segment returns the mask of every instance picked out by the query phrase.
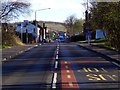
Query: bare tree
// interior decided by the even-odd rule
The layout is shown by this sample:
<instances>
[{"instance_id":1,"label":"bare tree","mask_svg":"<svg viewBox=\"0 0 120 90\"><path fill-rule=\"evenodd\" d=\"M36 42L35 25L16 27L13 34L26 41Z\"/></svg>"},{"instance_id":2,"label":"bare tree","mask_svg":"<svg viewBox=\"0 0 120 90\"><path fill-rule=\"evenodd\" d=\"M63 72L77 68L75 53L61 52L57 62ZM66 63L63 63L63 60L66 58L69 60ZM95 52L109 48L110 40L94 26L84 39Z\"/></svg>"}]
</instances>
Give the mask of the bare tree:
<instances>
[{"instance_id":1,"label":"bare tree","mask_svg":"<svg viewBox=\"0 0 120 90\"><path fill-rule=\"evenodd\" d=\"M69 16L65 21L65 25L66 24L68 30L67 31L70 36L74 35L73 34L73 26L75 22L77 19L74 15Z\"/></svg>"},{"instance_id":2,"label":"bare tree","mask_svg":"<svg viewBox=\"0 0 120 90\"><path fill-rule=\"evenodd\" d=\"M28 3L17 1L12 1L14 2L7 1L9 2L4 2L0 3L1 8L0 9L0 20L4 21L14 19L12 18L17 18L22 14L29 13L30 10L29 9L30 3Z\"/></svg>"}]
</instances>

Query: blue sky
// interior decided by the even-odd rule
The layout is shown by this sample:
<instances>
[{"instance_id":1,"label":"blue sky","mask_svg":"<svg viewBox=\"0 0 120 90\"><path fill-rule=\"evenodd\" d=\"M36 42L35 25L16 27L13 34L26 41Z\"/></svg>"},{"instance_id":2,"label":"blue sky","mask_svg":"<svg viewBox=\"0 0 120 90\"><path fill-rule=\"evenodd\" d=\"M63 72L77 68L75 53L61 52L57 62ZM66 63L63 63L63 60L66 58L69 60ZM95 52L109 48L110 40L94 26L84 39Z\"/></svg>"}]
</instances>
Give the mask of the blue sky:
<instances>
[{"instance_id":1,"label":"blue sky","mask_svg":"<svg viewBox=\"0 0 120 90\"><path fill-rule=\"evenodd\" d=\"M30 20L34 20L35 18L35 10L37 10L46 8L50 8L52 9L45 10L37 11L37 15L36 16L37 20L49 21L64 22L68 16L73 15L74 15L78 18L84 18L84 15L85 7L81 4L86 3L84 2L88 0L29 0L29 1L31 4L31 8L32 10L31 15L25 17L20 19L21 20L26 19Z\"/></svg>"},{"instance_id":2,"label":"blue sky","mask_svg":"<svg viewBox=\"0 0 120 90\"><path fill-rule=\"evenodd\" d=\"M36 19L35 18L35 10L37 10L47 8L52 8L49 10L45 10L37 11L37 20L48 21L64 22L68 16L73 15L75 15L78 19L82 18L86 18L85 17L84 13L86 9L85 6L86 5L82 5L88 1L86 0L1 0L4 1L22 1L29 2L31 3L31 7L30 7L32 11L31 14L32 15L28 15L25 17L20 17L19 20L16 21L30 20L29 21ZM95 0L98 1L111 1L109 0ZM115 0L116 1L120 1L120 0ZM90 1L92 0L87 0ZM113 1L114 1L114 0L110 0Z\"/></svg>"},{"instance_id":3,"label":"blue sky","mask_svg":"<svg viewBox=\"0 0 120 90\"><path fill-rule=\"evenodd\" d=\"M19 20L16 21L30 20L29 21L36 19L35 18L35 11L41 9L47 8L51 8L52 9L37 11L37 16L36 14L37 20L48 21L63 22L67 19L67 17L71 15L75 15L78 19L83 18L84 18L85 6L82 4L87 2L87 0L21 0L23 1L29 2L31 3L31 7L30 7L32 11L31 14L32 15L28 15L24 17L20 17ZM20 1L20 0L9 0L11 1ZM8 0L6 0L8 1L10 1Z\"/></svg>"}]
</instances>

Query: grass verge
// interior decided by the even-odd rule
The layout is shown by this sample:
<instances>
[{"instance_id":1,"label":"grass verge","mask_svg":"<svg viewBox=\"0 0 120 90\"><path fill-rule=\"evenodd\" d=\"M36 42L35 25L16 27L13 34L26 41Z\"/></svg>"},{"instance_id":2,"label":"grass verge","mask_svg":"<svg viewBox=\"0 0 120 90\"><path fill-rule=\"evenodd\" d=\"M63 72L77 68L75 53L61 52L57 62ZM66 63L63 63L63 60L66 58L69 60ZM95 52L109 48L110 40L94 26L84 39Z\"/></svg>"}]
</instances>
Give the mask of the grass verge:
<instances>
[{"instance_id":1,"label":"grass verge","mask_svg":"<svg viewBox=\"0 0 120 90\"><path fill-rule=\"evenodd\" d=\"M91 40L91 44L94 43L96 44L94 45L98 45L109 49L116 50L117 52L117 49L113 47L108 43L107 39L100 39L96 40ZM85 41L80 41L83 43L88 43Z\"/></svg>"}]
</instances>

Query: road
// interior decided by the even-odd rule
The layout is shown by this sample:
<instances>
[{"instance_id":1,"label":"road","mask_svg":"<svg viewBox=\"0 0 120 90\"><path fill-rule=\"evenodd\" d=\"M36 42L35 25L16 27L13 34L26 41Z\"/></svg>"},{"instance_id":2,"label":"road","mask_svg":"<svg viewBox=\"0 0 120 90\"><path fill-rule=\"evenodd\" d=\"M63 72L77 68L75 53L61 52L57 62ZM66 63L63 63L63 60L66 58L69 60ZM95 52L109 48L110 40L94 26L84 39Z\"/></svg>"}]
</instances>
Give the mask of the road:
<instances>
[{"instance_id":1,"label":"road","mask_svg":"<svg viewBox=\"0 0 120 90\"><path fill-rule=\"evenodd\" d=\"M90 51L89 51L84 48L79 46L75 43L48 43L50 44L46 44L33 48L27 52L23 53L12 59L4 62L2 67L3 71L3 78L2 82L3 84L3 89L1 90L40 90L45 89L50 90L48 89L55 90L53 89L63 90L67 90L65 89L72 90L119 90L119 83L120 85L119 74L120 72L119 67L107 60L102 57L97 53Z\"/></svg>"}]
</instances>

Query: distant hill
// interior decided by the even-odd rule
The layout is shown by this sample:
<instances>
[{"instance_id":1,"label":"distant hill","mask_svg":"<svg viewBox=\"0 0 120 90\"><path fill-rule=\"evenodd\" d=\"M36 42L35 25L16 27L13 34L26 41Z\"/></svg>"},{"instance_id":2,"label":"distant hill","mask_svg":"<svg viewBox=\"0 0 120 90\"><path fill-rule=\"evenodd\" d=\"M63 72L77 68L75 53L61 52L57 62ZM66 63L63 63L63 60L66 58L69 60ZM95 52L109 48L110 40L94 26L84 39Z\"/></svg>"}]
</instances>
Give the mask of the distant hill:
<instances>
[{"instance_id":1,"label":"distant hill","mask_svg":"<svg viewBox=\"0 0 120 90\"><path fill-rule=\"evenodd\" d=\"M44 22L48 29L48 30L53 31L57 31L55 32L61 31L66 32L67 30L64 23L57 22L47 21L39 21L39 25L41 25L42 27L43 23Z\"/></svg>"}]
</instances>

